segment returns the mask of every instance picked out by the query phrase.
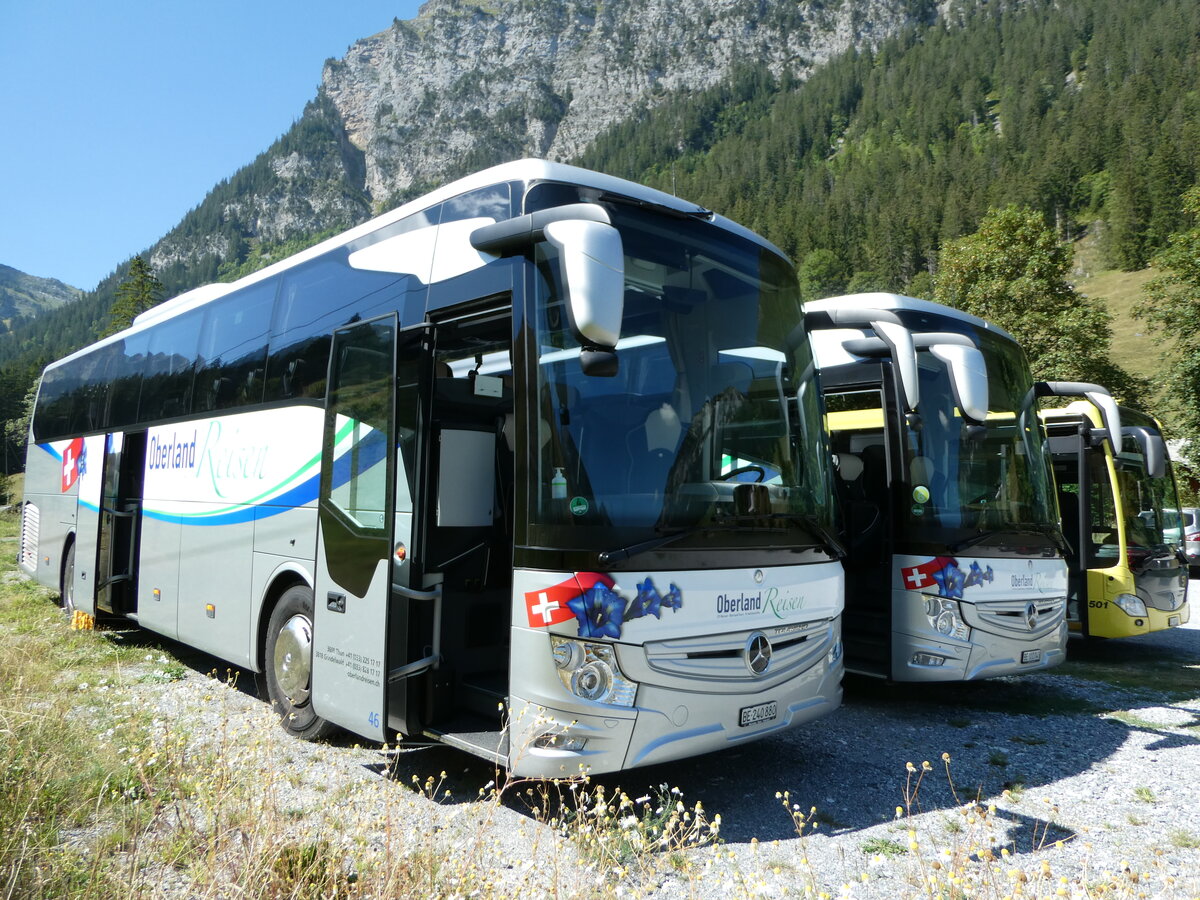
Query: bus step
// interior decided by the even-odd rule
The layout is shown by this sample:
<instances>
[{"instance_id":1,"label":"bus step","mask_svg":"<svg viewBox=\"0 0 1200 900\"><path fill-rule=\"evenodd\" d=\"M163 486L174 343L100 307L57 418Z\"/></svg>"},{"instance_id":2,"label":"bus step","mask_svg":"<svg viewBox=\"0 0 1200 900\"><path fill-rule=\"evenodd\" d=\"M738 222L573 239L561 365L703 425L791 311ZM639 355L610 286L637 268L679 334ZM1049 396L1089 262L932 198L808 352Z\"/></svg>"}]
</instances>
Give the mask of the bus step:
<instances>
[{"instance_id":1,"label":"bus step","mask_svg":"<svg viewBox=\"0 0 1200 900\"><path fill-rule=\"evenodd\" d=\"M494 717L503 712L502 706L507 699L507 673L477 673L470 676L465 676L459 686L457 697L457 707L483 716Z\"/></svg>"},{"instance_id":2,"label":"bus step","mask_svg":"<svg viewBox=\"0 0 1200 900\"><path fill-rule=\"evenodd\" d=\"M508 765L508 739L507 730L485 731L443 731L436 729L428 729L425 734L440 741L500 765Z\"/></svg>"}]
</instances>

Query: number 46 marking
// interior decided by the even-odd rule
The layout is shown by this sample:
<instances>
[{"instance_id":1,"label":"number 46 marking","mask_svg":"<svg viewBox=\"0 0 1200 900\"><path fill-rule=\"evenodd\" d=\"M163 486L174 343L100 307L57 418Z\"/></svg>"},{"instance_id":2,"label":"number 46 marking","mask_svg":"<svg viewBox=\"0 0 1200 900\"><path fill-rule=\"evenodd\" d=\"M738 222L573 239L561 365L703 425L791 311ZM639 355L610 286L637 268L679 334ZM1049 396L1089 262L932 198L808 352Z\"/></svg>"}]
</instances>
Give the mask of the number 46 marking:
<instances>
[{"instance_id":1,"label":"number 46 marking","mask_svg":"<svg viewBox=\"0 0 1200 900\"><path fill-rule=\"evenodd\" d=\"M367 719L369 725L373 728L379 728L381 719L379 712L374 712L369 713Z\"/></svg>"}]
</instances>

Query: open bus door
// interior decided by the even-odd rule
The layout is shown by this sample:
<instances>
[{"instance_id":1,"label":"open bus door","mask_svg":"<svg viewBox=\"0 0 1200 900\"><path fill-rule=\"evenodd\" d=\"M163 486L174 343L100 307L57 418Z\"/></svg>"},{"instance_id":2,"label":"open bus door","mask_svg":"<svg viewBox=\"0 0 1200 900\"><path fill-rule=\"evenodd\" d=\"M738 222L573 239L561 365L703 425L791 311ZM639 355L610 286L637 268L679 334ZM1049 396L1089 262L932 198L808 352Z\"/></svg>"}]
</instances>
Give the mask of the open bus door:
<instances>
[{"instance_id":1,"label":"open bus door","mask_svg":"<svg viewBox=\"0 0 1200 900\"><path fill-rule=\"evenodd\" d=\"M414 473L423 454L418 452L418 404L397 404L398 386L410 397L428 365L428 328L399 329L394 313L333 332L323 442L312 644L313 707L319 716L364 736L386 741L388 728L410 733L420 727L408 703L408 680L433 668L438 662L440 591L413 589L406 583L417 571L398 550L412 545ZM428 642L416 641L421 653L410 653L410 604L433 605L433 632Z\"/></svg>"},{"instance_id":2,"label":"open bus door","mask_svg":"<svg viewBox=\"0 0 1200 900\"><path fill-rule=\"evenodd\" d=\"M70 606L90 614L101 612L124 615L136 613L136 564L140 518L141 489L144 463L145 436L143 432L132 435L117 433L81 438L71 443L64 452L63 484L78 482L75 540L64 573L64 588L71 587Z\"/></svg>"}]
</instances>

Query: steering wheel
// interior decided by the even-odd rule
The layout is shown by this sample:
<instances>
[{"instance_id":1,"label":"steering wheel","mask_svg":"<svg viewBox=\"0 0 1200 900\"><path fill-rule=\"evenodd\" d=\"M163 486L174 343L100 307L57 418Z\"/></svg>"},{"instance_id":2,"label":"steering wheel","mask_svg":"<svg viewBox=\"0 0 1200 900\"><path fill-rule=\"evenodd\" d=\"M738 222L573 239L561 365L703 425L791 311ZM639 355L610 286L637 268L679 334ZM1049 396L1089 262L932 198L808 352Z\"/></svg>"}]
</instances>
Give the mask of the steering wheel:
<instances>
[{"instance_id":1,"label":"steering wheel","mask_svg":"<svg viewBox=\"0 0 1200 900\"><path fill-rule=\"evenodd\" d=\"M752 464L739 467L732 470L719 476L720 480L727 481L741 474L752 472L757 473L758 477L755 483L760 483L764 481L766 477L766 470L761 466Z\"/></svg>"}]
</instances>

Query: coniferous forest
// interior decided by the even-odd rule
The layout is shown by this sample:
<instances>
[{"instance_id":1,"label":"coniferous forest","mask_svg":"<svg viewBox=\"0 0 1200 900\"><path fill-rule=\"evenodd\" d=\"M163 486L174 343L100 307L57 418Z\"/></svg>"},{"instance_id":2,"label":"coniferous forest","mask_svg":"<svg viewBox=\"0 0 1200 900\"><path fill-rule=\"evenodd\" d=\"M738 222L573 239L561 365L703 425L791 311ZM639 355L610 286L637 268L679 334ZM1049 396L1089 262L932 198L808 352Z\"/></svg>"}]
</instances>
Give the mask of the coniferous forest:
<instances>
[{"instance_id":1,"label":"coniferous forest","mask_svg":"<svg viewBox=\"0 0 1200 900\"><path fill-rule=\"evenodd\" d=\"M680 93L640 110L596 141L577 163L683 195L764 234L805 269L820 268L825 288L898 291L932 297L940 250L947 242L975 232L989 211L1012 205L1036 210L1062 241L1088 234L1100 247L1108 267L1141 269L1168 245L1168 237L1195 224L1180 201L1186 190L1200 183L1200 5L1192 0L972 0L869 51L844 53L801 80L789 73L773 74L749 61L724 83L703 92ZM19 321L0 340L1 419L12 419L41 366L102 334L128 260L85 299L31 320ZM279 256L280 248L260 247L221 211L235 206L238 192L272 176L262 157L214 190L175 230L183 234L218 233L235 257L158 272L166 297L205 282L240 275ZM321 159L348 149L320 96L278 144ZM355 223L313 222L313 234ZM368 214L366 200L346 206ZM346 183L336 188L351 195L356 186Z\"/></svg>"}]
</instances>

